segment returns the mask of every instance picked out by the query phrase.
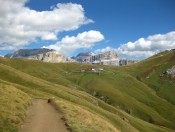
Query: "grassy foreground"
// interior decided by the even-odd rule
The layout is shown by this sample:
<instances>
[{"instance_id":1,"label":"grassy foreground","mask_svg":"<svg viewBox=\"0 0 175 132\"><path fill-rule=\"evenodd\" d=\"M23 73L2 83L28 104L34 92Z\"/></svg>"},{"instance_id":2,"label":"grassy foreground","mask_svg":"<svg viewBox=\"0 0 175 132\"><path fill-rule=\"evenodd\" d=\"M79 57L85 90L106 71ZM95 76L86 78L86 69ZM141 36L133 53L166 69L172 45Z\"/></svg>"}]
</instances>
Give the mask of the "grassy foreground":
<instances>
[{"instance_id":1,"label":"grassy foreground","mask_svg":"<svg viewBox=\"0 0 175 132\"><path fill-rule=\"evenodd\" d=\"M0 102L1 100L0 109L0 131L3 132L9 131L10 132L15 132L19 130L19 124L22 123L22 122L25 117L26 109L29 104L31 104L31 98L26 94L20 90L13 86L9 85L7 85L0 83Z\"/></svg>"},{"instance_id":2,"label":"grassy foreground","mask_svg":"<svg viewBox=\"0 0 175 132\"><path fill-rule=\"evenodd\" d=\"M111 131L118 132L116 131L133 132L137 131L150 132L164 132L175 131L175 107L174 103L175 97L175 81L165 77L164 79L160 78L160 74L175 64L175 52L171 51L172 52L165 52L152 57L136 64L130 66L120 67L115 67L91 65L85 65L74 63L63 63L57 64L45 63L37 61L16 59L0 58L0 106L0 118L0 131L9 132L13 130L15 131L19 131L21 122L24 119L27 106L31 103L31 97L51 98L55 97L54 101L63 112L68 123L72 130L77 132L86 131L105 131L103 132ZM84 72L80 72L82 69L87 71L91 68L103 68L104 70L100 73Z\"/></svg>"}]
</instances>

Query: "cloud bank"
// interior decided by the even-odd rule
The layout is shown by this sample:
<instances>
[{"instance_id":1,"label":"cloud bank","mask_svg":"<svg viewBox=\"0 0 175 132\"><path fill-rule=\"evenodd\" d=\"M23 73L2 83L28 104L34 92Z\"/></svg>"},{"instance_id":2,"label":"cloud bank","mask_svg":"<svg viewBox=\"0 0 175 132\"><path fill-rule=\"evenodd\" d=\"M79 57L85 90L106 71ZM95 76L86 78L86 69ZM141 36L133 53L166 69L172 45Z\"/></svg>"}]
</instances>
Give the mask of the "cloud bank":
<instances>
[{"instance_id":1,"label":"cloud bank","mask_svg":"<svg viewBox=\"0 0 175 132\"><path fill-rule=\"evenodd\" d=\"M123 55L131 56L136 57L145 57L145 58L150 56L154 55L154 54L164 50L168 50L174 48L175 48L175 32L168 32L170 33L162 34L158 34L149 36L146 38L141 38L139 39L134 42L129 42L125 44L123 44L118 48L118 52Z\"/></svg>"},{"instance_id":2,"label":"cloud bank","mask_svg":"<svg viewBox=\"0 0 175 132\"><path fill-rule=\"evenodd\" d=\"M117 51L119 55L126 56L134 58L146 58L151 56L161 51L167 50L175 48L175 31L164 34L158 34L149 36L146 38L140 38L134 42L130 42L123 44L121 44L119 48L116 48L114 49L110 47L107 47L103 49L99 49L95 51L97 52L103 52L108 50L112 50L112 49Z\"/></svg>"},{"instance_id":3,"label":"cloud bank","mask_svg":"<svg viewBox=\"0 0 175 132\"><path fill-rule=\"evenodd\" d=\"M91 23L94 22L90 19L87 19L85 16L84 10L82 6L78 4L69 3L65 4L58 4L54 7L51 8L51 11L36 11L29 8L25 6L25 5L28 0L0 0L1 5L0 12L0 50L15 50L23 47L31 42L33 42L39 40L57 40L57 36L59 32L74 30L85 24Z\"/></svg>"},{"instance_id":4,"label":"cloud bank","mask_svg":"<svg viewBox=\"0 0 175 132\"><path fill-rule=\"evenodd\" d=\"M61 53L65 54L65 55L73 53L75 50L83 48L84 49L90 48L95 45L94 44L103 40L104 38L104 37L99 31L89 30L91 31L86 31L82 33L80 33L76 36L67 36L63 38L61 39L63 40L56 42L58 43L51 45L42 47L45 48L54 49L60 52Z\"/></svg>"},{"instance_id":5,"label":"cloud bank","mask_svg":"<svg viewBox=\"0 0 175 132\"><path fill-rule=\"evenodd\" d=\"M107 47L102 49L98 49L94 51L96 54L104 53L108 51L115 50L116 51L118 50L111 47L107 46Z\"/></svg>"}]
</instances>

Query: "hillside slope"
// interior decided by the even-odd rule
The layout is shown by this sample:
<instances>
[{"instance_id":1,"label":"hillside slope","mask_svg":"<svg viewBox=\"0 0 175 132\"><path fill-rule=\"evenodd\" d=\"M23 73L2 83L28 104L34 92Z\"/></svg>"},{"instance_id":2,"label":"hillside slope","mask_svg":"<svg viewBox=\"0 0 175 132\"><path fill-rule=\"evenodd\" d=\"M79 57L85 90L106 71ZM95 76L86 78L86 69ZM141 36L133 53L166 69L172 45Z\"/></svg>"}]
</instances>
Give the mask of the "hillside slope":
<instances>
[{"instance_id":1,"label":"hillside slope","mask_svg":"<svg viewBox=\"0 0 175 132\"><path fill-rule=\"evenodd\" d=\"M175 105L175 78L172 78L167 74L166 73L167 70L173 68L171 67L175 66L175 51L169 51L171 52L165 51L154 56L149 59L142 62L135 66L141 70L141 72L139 72L139 76L140 80L155 90L157 94L158 95L163 98L164 98Z\"/></svg>"},{"instance_id":2,"label":"hillside slope","mask_svg":"<svg viewBox=\"0 0 175 132\"><path fill-rule=\"evenodd\" d=\"M165 76L166 79L160 78L160 73L175 65L174 61L175 52L166 52L162 55L156 55L146 60L130 66L120 67L114 67L91 65L85 65L74 63L66 63L54 64L35 61L30 60L14 59L0 58L0 83L3 85L13 86L29 95L33 97L41 97L43 98L56 97L55 102L59 105L61 110L64 112L67 122L74 131L146 131L175 131L175 105L173 105L174 91L174 79L169 84L169 78ZM91 68L99 69L99 68L104 70L99 73L90 71ZM87 72L79 72L83 70ZM155 87L160 89L158 91ZM158 70L162 68L162 71ZM106 126L103 125L105 122ZM167 94L169 98L166 97Z\"/></svg>"}]
</instances>

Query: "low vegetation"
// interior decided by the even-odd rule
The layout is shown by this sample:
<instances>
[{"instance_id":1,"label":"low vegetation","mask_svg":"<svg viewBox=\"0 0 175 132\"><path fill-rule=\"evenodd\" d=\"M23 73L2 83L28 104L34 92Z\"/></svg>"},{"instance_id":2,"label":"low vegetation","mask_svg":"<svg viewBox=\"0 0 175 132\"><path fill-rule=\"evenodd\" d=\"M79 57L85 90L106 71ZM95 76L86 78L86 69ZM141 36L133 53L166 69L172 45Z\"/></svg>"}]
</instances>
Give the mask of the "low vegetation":
<instances>
[{"instance_id":1,"label":"low vegetation","mask_svg":"<svg viewBox=\"0 0 175 132\"><path fill-rule=\"evenodd\" d=\"M19 130L19 127L25 117L26 109L31 103L31 98L25 93L18 89L13 86L9 85L7 85L0 83L0 102L1 100L0 109L0 131L3 132L15 132Z\"/></svg>"},{"instance_id":2,"label":"low vegetation","mask_svg":"<svg viewBox=\"0 0 175 132\"><path fill-rule=\"evenodd\" d=\"M55 97L54 101L65 115L66 121L73 131L107 131L128 131L133 132L137 131L148 132L148 131L155 132L164 132L175 131L175 85L175 81L172 79L165 76L163 78L159 76L168 69L175 65L175 52L171 51L158 54L148 59L133 65L120 67L112 67L108 66L92 65L73 63L65 63L53 64L30 60L14 59L0 58L0 85L2 97L0 104L5 104L3 110L10 110L6 112L15 114L15 118L12 114L3 114L3 118L0 118L1 128L3 131L19 130L20 122L24 119L26 108L30 103L31 101L30 97L50 98ZM103 69L102 71L94 72L95 71L90 72L91 68L96 69ZM7 104L6 101L12 101L11 106ZM16 95L15 91L21 93ZM15 110L16 104L18 108ZM8 123L6 123L6 119L8 119ZM3 125L4 121L7 125ZM7 109L11 107L14 109ZM13 91L10 93L7 91ZM15 100L19 100L16 103ZM16 119L14 123L13 119Z\"/></svg>"}]
</instances>

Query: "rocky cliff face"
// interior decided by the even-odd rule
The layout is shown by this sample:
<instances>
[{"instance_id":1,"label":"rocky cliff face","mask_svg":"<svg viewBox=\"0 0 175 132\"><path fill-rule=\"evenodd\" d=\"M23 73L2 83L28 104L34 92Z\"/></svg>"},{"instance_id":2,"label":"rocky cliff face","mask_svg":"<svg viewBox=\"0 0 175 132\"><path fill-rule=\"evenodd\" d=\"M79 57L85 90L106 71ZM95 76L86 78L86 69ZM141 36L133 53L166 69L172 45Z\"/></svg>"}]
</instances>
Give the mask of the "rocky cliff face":
<instances>
[{"instance_id":1,"label":"rocky cliff face","mask_svg":"<svg viewBox=\"0 0 175 132\"><path fill-rule=\"evenodd\" d=\"M108 65L112 65L116 66L119 65L119 60L120 60L118 56L116 51L110 50L112 51L108 51L104 53L99 54L95 54L90 52L79 53L74 59L78 62L85 63L97 64Z\"/></svg>"},{"instance_id":2,"label":"rocky cliff face","mask_svg":"<svg viewBox=\"0 0 175 132\"><path fill-rule=\"evenodd\" d=\"M5 57L10 58L21 58L32 59L41 61L53 63L66 62L67 60L68 59L64 56L60 54L54 50L46 49L23 49L19 50L12 54L9 54L5 55Z\"/></svg>"},{"instance_id":3,"label":"rocky cliff face","mask_svg":"<svg viewBox=\"0 0 175 132\"><path fill-rule=\"evenodd\" d=\"M35 56L35 59L41 61L54 63L65 62L67 61L67 58L60 54L54 51L51 51L43 54L39 54Z\"/></svg>"},{"instance_id":4,"label":"rocky cliff face","mask_svg":"<svg viewBox=\"0 0 175 132\"><path fill-rule=\"evenodd\" d=\"M117 52L112 50L110 51L108 51L104 53L96 55L97 57L98 58L102 60L105 59L111 60L109 59L114 59L118 58Z\"/></svg>"}]
</instances>

